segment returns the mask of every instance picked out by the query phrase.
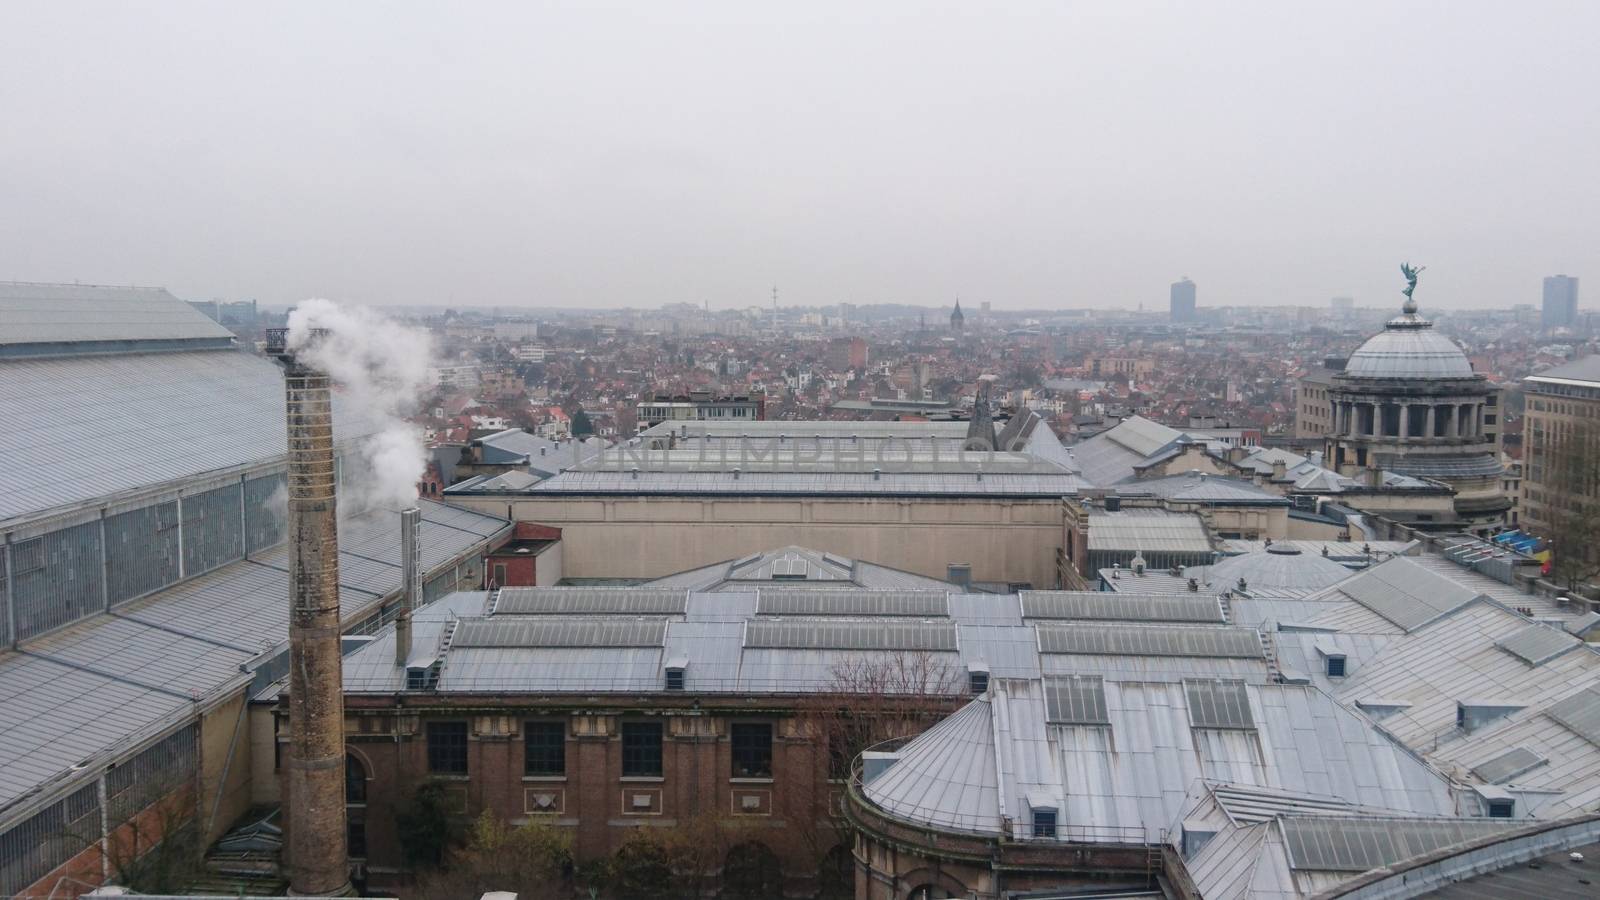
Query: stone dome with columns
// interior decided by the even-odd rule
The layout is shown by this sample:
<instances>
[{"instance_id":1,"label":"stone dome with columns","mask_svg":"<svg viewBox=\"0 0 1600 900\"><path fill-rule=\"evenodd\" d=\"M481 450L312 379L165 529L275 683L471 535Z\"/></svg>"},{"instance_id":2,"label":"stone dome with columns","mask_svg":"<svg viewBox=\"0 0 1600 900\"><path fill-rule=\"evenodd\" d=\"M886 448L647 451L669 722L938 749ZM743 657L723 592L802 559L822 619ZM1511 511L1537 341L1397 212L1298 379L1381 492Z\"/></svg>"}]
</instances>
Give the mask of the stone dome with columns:
<instances>
[{"instance_id":1,"label":"stone dome with columns","mask_svg":"<svg viewBox=\"0 0 1600 900\"><path fill-rule=\"evenodd\" d=\"M1511 502L1502 489L1499 456L1500 413L1499 389L1474 370L1465 353L1450 338L1433 330L1433 323L1419 315L1415 302L1408 298L1401 313L1351 355L1343 371L1333 377L1329 394L1335 423L1324 448L1328 466L1350 477L1376 469L1441 482L1456 490L1454 520L1408 522L1428 530L1486 530L1501 522Z\"/></svg>"}]
</instances>

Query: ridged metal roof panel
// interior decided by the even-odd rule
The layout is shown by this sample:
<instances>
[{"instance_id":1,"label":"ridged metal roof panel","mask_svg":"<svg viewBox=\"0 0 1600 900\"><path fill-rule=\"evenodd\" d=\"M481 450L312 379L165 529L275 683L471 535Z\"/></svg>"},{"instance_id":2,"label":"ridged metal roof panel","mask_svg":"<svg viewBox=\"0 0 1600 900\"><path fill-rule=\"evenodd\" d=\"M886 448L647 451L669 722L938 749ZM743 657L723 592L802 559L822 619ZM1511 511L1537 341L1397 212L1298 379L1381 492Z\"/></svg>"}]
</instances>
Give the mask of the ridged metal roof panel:
<instances>
[{"instance_id":1,"label":"ridged metal roof panel","mask_svg":"<svg viewBox=\"0 0 1600 900\"><path fill-rule=\"evenodd\" d=\"M163 288L0 282L0 346L16 344L159 341L232 338L232 332Z\"/></svg>"},{"instance_id":2,"label":"ridged metal roof panel","mask_svg":"<svg viewBox=\"0 0 1600 900\"><path fill-rule=\"evenodd\" d=\"M1022 591L1021 595L1022 613L1026 619L1095 620L1141 622L1223 623L1224 618L1218 598L1212 594L1149 594L1085 591Z\"/></svg>"},{"instance_id":3,"label":"ridged metal roof panel","mask_svg":"<svg viewBox=\"0 0 1600 900\"><path fill-rule=\"evenodd\" d=\"M687 611L688 597L686 590L642 588L562 587L509 587L500 589L494 608L495 616L512 615L682 615Z\"/></svg>"},{"instance_id":4,"label":"ridged metal roof panel","mask_svg":"<svg viewBox=\"0 0 1600 900\"><path fill-rule=\"evenodd\" d=\"M0 420L10 424L0 435L0 469L17 475L0 480L0 522L138 489L150 488L212 472L282 461L287 449L283 378L276 364L240 350L208 351L0 360ZM343 442L375 433L378 424L340 393L334 393L335 441ZM71 415L41 414L41 410L70 411Z\"/></svg>"},{"instance_id":5,"label":"ridged metal roof panel","mask_svg":"<svg viewBox=\"0 0 1600 900\"><path fill-rule=\"evenodd\" d=\"M1262 658L1265 652L1259 635L1254 629L1232 627L1168 626L1040 623L1035 626L1039 632L1041 653L1173 657Z\"/></svg>"},{"instance_id":6,"label":"ridged metal roof panel","mask_svg":"<svg viewBox=\"0 0 1600 900\"><path fill-rule=\"evenodd\" d=\"M1286 817L1280 820L1293 870L1362 872L1504 831L1519 824L1513 820L1485 819L1402 819L1357 817Z\"/></svg>"},{"instance_id":7,"label":"ridged metal roof panel","mask_svg":"<svg viewBox=\"0 0 1600 900\"><path fill-rule=\"evenodd\" d=\"M954 622L854 619L817 619L787 618L753 620L748 625L743 646L749 648L792 649L952 651L957 648L957 631Z\"/></svg>"},{"instance_id":8,"label":"ridged metal roof panel","mask_svg":"<svg viewBox=\"0 0 1600 900\"><path fill-rule=\"evenodd\" d=\"M900 590L840 590L813 588L796 589L773 587L759 588L757 614L769 616L875 616L929 618L943 618L949 615L949 595L942 591Z\"/></svg>"},{"instance_id":9,"label":"ridged metal roof panel","mask_svg":"<svg viewBox=\"0 0 1600 900\"><path fill-rule=\"evenodd\" d=\"M525 648L530 649L591 647L596 648L663 647L667 626L667 619L563 618L530 617L526 619L494 616L461 620L451 641L452 652L455 648Z\"/></svg>"}]
</instances>

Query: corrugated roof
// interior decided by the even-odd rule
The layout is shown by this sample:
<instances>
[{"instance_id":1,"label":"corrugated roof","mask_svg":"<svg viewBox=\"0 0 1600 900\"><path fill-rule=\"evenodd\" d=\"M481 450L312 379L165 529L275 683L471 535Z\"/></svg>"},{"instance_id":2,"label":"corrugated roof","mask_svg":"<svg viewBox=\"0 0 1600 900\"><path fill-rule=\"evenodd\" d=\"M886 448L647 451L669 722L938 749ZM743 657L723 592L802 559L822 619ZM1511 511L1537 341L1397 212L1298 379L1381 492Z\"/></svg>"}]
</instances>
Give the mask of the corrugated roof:
<instances>
[{"instance_id":1,"label":"corrugated roof","mask_svg":"<svg viewBox=\"0 0 1600 900\"><path fill-rule=\"evenodd\" d=\"M528 648L585 647L606 648L663 646L668 622L663 618L569 618L535 617L523 619L512 617L492 617L460 620L451 642L452 651L456 648Z\"/></svg>"},{"instance_id":2,"label":"corrugated roof","mask_svg":"<svg viewBox=\"0 0 1600 900\"><path fill-rule=\"evenodd\" d=\"M747 627L744 644L748 648L793 649L881 650L950 651L957 648L957 631L953 622L864 619L786 618L752 620Z\"/></svg>"},{"instance_id":3,"label":"corrugated roof","mask_svg":"<svg viewBox=\"0 0 1600 900\"><path fill-rule=\"evenodd\" d=\"M1103 678L1098 676L1056 676L1043 679L1047 722L1054 724L1110 725L1106 704Z\"/></svg>"},{"instance_id":4,"label":"corrugated roof","mask_svg":"<svg viewBox=\"0 0 1600 900\"><path fill-rule=\"evenodd\" d=\"M240 665L260 665L280 651L287 638L289 578L281 548L234 563L72 625L0 655L0 810L68 772L76 764L105 757L174 725L177 719L193 714L195 700L209 697L242 675ZM399 516L375 513L340 520L340 605L347 622L371 613L381 596L399 589L401 580L397 548L391 563L355 555L373 543L399 548ZM508 523L485 515L421 500L423 524L420 534L425 577L442 563L478 547ZM392 642L382 658L393 665Z\"/></svg>"},{"instance_id":5,"label":"corrugated roof","mask_svg":"<svg viewBox=\"0 0 1600 900\"><path fill-rule=\"evenodd\" d=\"M0 360L0 420L9 424L0 434L0 470L18 474L0 481L0 523L134 490L152 488L205 473L266 464L284 459L287 447L283 378L276 364L235 349L188 352ZM372 434L378 426L363 410L334 393L335 440L342 442Z\"/></svg>"},{"instance_id":6,"label":"corrugated roof","mask_svg":"<svg viewBox=\"0 0 1600 900\"><path fill-rule=\"evenodd\" d=\"M494 615L503 615L682 615L687 611L688 596L686 590L635 588L564 587L507 587L499 590L494 605Z\"/></svg>"},{"instance_id":7,"label":"corrugated roof","mask_svg":"<svg viewBox=\"0 0 1600 900\"><path fill-rule=\"evenodd\" d=\"M1247 659L1263 657L1264 650L1258 633L1254 629L1230 627L1114 625L1043 622L1036 625L1042 653L1105 655L1237 658Z\"/></svg>"},{"instance_id":8,"label":"corrugated roof","mask_svg":"<svg viewBox=\"0 0 1600 900\"><path fill-rule=\"evenodd\" d=\"M1187 699L1191 726L1197 728L1238 729L1251 729L1255 727L1245 682L1234 680L1185 680L1184 685Z\"/></svg>"},{"instance_id":9,"label":"corrugated roof","mask_svg":"<svg viewBox=\"0 0 1600 900\"><path fill-rule=\"evenodd\" d=\"M1020 596L1023 616L1029 619L1060 619L1153 622L1224 623L1224 618L1218 598L1213 594L1146 594L1080 591L1023 591Z\"/></svg>"},{"instance_id":10,"label":"corrugated roof","mask_svg":"<svg viewBox=\"0 0 1600 900\"><path fill-rule=\"evenodd\" d=\"M1496 819L1407 819L1365 817L1284 817L1279 823L1286 841L1292 868L1297 870L1363 872L1494 834L1519 825L1516 821Z\"/></svg>"},{"instance_id":11,"label":"corrugated roof","mask_svg":"<svg viewBox=\"0 0 1600 900\"><path fill-rule=\"evenodd\" d=\"M948 594L942 591L904 591L809 589L795 589L775 587L761 587L758 593L757 613L761 615L791 616L884 616L926 618L941 618L949 615Z\"/></svg>"},{"instance_id":12,"label":"corrugated roof","mask_svg":"<svg viewBox=\"0 0 1600 900\"><path fill-rule=\"evenodd\" d=\"M163 288L0 282L0 348L17 345L104 342L231 340L233 333Z\"/></svg>"},{"instance_id":13,"label":"corrugated roof","mask_svg":"<svg viewBox=\"0 0 1600 900\"><path fill-rule=\"evenodd\" d=\"M1193 513L1171 512L1159 509L1125 509L1117 511L1095 511L1090 517L1088 541L1091 550L1136 550L1144 552L1173 552L1208 553L1213 550L1208 530L1198 515Z\"/></svg>"},{"instance_id":14,"label":"corrugated roof","mask_svg":"<svg viewBox=\"0 0 1600 900\"><path fill-rule=\"evenodd\" d=\"M1016 474L1005 472L929 473L899 472L890 464L879 476L869 472L776 472L742 473L737 478L728 472L639 472L636 478L631 472L568 471L534 485L526 491L529 496L575 494L653 494L698 496L707 494L756 495L817 495L1014 496L1054 498L1073 495L1086 483L1075 474Z\"/></svg>"}]
</instances>

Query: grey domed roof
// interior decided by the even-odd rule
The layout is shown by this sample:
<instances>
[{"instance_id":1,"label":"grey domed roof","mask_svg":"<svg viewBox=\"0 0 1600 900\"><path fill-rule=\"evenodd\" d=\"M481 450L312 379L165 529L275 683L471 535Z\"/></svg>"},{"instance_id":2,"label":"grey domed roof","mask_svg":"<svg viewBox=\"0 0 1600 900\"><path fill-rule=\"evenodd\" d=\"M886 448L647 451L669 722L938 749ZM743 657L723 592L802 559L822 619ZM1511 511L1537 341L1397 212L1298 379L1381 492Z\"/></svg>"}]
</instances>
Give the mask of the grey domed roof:
<instances>
[{"instance_id":1,"label":"grey domed roof","mask_svg":"<svg viewBox=\"0 0 1600 900\"><path fill-rule=\"evenodd\" d=\"M1252 592L1281 590L1312 591L1337 583L1353 574L1348 568L1322 555L1305 554L1288 547L1271 546L1264 550L1231 557L1212 565L1207 574L1207 586L1218 591L1235 589L1242 577L1246 583L1246 590Z\"/></svg>"},{"instance_id":2,"label":"grey domed roof","mask_svg":"<svg viewBox=\"0 0 1600 900\"><path fill-rule=\"evenodd\" d=\"M1449 338L1432 330L1432 323L1416 314L1414 304L1408 304L1407 311L1387 323L1385 330L1368 339L1348 360L1342 376L1351 378L1416 379L1445 379L1474 377L1474 373L1465 353Z\"/></svg>"}]
</instances>

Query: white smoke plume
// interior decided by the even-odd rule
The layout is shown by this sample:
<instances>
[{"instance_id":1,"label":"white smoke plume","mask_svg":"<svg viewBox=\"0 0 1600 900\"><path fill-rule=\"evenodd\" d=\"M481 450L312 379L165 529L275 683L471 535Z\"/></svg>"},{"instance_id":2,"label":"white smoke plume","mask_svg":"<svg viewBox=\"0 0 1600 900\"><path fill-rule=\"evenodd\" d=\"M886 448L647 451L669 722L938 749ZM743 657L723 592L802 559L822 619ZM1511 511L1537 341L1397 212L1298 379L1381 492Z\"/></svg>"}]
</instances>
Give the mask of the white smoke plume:
<instances>
[{"instance_id":1,"label":"white smoke plume","mask_svg":"<svg viewBox=\"0 0 1600 900\"><path fill-rule=\"evenodd\" d=\"M399 509L413 504L428 460L421 430L401 417L430 385L430 369L434 356L430 334L363 307L343 305L324 299L309 299L299 304L289 315L288 348L312 365L328 373L347 402L341 407L376 421L379 429L363 443L360 459L344 456L340 514L355 513L374 508ZM312 341L313 328L327 331L319 340Z\"/></svg>"}]
</instances>

